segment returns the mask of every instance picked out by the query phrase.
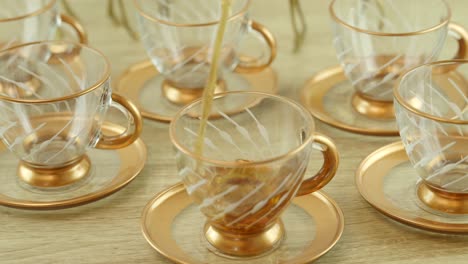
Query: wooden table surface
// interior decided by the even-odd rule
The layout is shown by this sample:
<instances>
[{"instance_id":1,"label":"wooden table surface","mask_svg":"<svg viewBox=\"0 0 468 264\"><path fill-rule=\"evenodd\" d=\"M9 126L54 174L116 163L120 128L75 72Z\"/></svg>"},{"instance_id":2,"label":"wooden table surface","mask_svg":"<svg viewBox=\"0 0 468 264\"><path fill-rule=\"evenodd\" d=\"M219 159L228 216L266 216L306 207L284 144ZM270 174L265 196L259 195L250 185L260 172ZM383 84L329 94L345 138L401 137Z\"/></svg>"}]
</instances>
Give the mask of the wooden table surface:
<instances>
[{"instance_id":1,"label":"wooden table surface","mask_svg":"<svg viewBox=\"0 0 468 264\"><path fill-rule=\"evenodd\" d=\"M141 174L127 187L115 194L98 202L72 209L48 212L32 212L0 207L0 263L115 263L168 263L147 244L140 231L140 216L144 206L159 191L178 182L172 146L168 134L168 125L146 120L142 137L148 148L149 154L146 166ZM392 221L378 213L362 199L355 186L354 179L355 170L363 158L374 150L399 139L356 135L335 129L317 121L317 130L333 138L341 152L341 163L337 176L324 190L337 201L345 214L345 231L337 246L315 263L468 263L468 237L441 235L412 229ZM314 73L326 67L336 65L337 61L331 43L330 25L326 0L303 0L309 26L309 33L303 50L298 54L292 54L292 32L289 17L288 0L255 0L252 7L252 17L266 25L275 33L279 43L279 54L273 66L280 76L280 94L295 98L304 82ZM91 45L99 49L109 57L112 63L114 79L132 64L147 58L141 44L130 39L123 30L114 28L105 15L106 1L87 0L71 1L89 33ZM453 20L468 26L467 1L449 0L453 10ZM312 167L308 174L314 174ZM453 43L446 47L454 47Z\"/></svg>"}]
</instances>

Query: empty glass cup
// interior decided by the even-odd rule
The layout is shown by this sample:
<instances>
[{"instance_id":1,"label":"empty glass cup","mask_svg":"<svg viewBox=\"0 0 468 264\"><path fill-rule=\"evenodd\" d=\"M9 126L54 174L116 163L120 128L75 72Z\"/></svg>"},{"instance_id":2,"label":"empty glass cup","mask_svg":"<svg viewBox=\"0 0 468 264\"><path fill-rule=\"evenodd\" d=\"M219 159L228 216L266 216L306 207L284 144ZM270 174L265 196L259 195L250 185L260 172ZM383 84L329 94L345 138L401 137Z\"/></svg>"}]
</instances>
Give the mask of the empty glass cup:
<instances>
[{"instance_id":1,"label":"empty glass cup","mask_svg":"<svg viewBox=\"0 0 468 264\"><path fill-rule=\"evenodd\" d=\"M141 37L143 43L149 56L159 72L164 75L165 80L162 85L163 94L170 102L180 105L184 105L200 97L207 82L214 45L213 45L221 14L221 0L135 0L139 20ZM220 67L227 70L247 73L262 71L270 65L276 56L276 43L272 34L263 26L249 18L248 10L252 0L232 0L231 14L228 20L225 32L221 58L222 62ZM262 36L261 40L267 44L269 56L256 58L243 58L239 56L238 50L244 36L251 32L257 32ZM222 70L219 70L217 93L226 90L226 84L222 75Z\"/></svg>"},{"instance_id":2,"label":"empty glass cup","mask_svg":"<svg viewBox=\"0 0 468 264\"><path fill-rule=\"evenodd\" d=\"M72 27L76 32L78 38L81 43L87 43L87 35L81 25L74 19L66 15L59 15L56 0L0 0L0 50L9 48L15 45L31 42L39 41L52 40L57 37L57 31L60 26L65 23Z\"/></svg>"},{"instance_id":3,"label":"empty glass cup","mask_svg":"<svg viewBox=\"0 0 468 264\"><path fill-rule=\"evenodd\" d=\"M451 22L451 11L445 0L381 0L377 1L361 0L333 0L330 6L330 12L333 23L334 38L333 43L336 49L337 56L347 77L356 91L352 99L353 108L365 116L376 118L394 118L392 88L399 76L404 72L415 66L437 60L449 33L457 39L459 47L455 57L461 59L466 57L468 34L464 28Z\"/></svg>"},{"instance_id":4,"label":"empty glass cup","mask_svg":"<svg viewBox=\"0 0 468 264\"><path fill-rule=\"evenodd\" d=\"M70 185L89 176L92 162L86 155L87 148L94 147L108 149L123 148L138 138L142 127L140 113L134 105L122 97L112 93L110 85L110 66L108 60L98 51L83 45L61 41L51 41L24 44L0 52L0 136L5 146L19 158L18 175L22 181L33 187L51 189ZM128 121L127 130L120 135L103 135L100 131L109 107L113 107L122 112ZM66 53L52 53L57 45ZM66 55L70 50L79 51L72 57Z\"/></svg>"},{"instance_id":5,"label":"empty glass cup","mask_svg":"<svg viewBox=\"0 0 468 264\"><path fill-rule=\"evenodd\" d=\"M468 71L468 60L452 60L431 63L414 68L402 76L394 90L396 115L401 137L410 160L422 180L418 185L418 196L423 203L433 209L449 213L468 214Z\"/></svg>"}]
</instances>

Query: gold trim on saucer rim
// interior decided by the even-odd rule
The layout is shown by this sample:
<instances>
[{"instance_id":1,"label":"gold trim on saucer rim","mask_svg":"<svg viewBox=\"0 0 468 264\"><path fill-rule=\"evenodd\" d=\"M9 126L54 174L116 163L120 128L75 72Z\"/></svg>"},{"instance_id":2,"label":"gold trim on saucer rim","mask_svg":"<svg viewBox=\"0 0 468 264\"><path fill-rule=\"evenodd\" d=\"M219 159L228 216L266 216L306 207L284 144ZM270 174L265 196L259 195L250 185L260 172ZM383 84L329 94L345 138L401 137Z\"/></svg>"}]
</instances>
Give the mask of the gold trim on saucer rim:
<instances>
[{"instance_id":1,"label":"gold trim on saucer rim","mask_svg":"<svg viewBox=\"0 0 468 264\"><path fill-rule=\"evenodd\" d=\"M399 132L396 125L394 129L375 129L377 128L369 129L365 128L343 123L335 119L326 111L323 103L323 99L327 93L336 84L347 81L341 66L336 66L321 71L315 74L312 78L307 81L302 90L300 95L302 104L308 108L314 117L315 117L323 122L335 127L341 129L355 133L367 135L384 136L398 136ZM360 114L356 112L356 116ZM350 89L354 89L351 86Z\"/></svg>"},{"instance_id":2,"label":"gold trim on saucer rim","mask_svg":"<svg viewBox=\"0 0 468 264\"><path fill-rule=\"evenodd\" d=\"M172 121L173 117L156 113L144 108L141 103L140 96L141 91L147 81L159 75L159 73L150 60L146 60L144 61L133 65L117 78L114 86L115 90L126 97L137 105L143 117L153 120L168 123ZM263 71L249 74L234 71L234 74L237 74L245 78L251 85L255 89L250 89L247 91L255 91L273 94L277 93L277 89L278 83L276 74L271 67L269 67ZM263 83L267 79L272 82L264 85ZM226 90L230 90L229 84L226 84L227 86ZM155 89L162 89L162 87L155 87ZM260 78L259 77L261 74L266 75Z\"/></svg>"},{"instance_id":3,"label":"gold trim on saucer rim","mask_svg":"<svg viewBox=\"0 0 468 264\"><path fill-rule=\"evenodd\" d=\"M130 183L141 171L145 165L147 154L146 146L141 139L137 139L137 140L125 148L114 150L104 150L107 151L116 151L121 159L119 171L115 177L99 190L69 199L54 201L44 201L39 202L28 200L22 200L4 195L0 194L0 205L19 209L38 210L53 210L69 208L78 206L93 202L106 197L118 191ZM110 123L106 123L102 127L104 133L122 133L124 128ZM0 151L6 151L6 148L0 143ZM105 176L106 175L96 175L96 177ZM11 177L18 177L15 175L11 175Z\"/></svg>"},{"instance_id":4,"label":"gold trim on saucer rim","mask_svg":"<svg viewBox=\"0 0 468 264\"><path fill-rule=\"evenodd\" d=\"M176 263L202 263L192 258L180 248L175 240L172 236L172 230L171 226L177 215L190 205L192 201L186 192L183 184L179 183L162 191L153 198L145 207L142 214L141 225L143 234L148 243L159 253L170 260ZM302 254L297 255L290 259L285 260L285 263L291 264L296 263L308 263L317 259L329 251L339 241L344 229L344 217L342 211L333 200L321 192L316 192L312 194L294 198L293 203L301 208L308 214L313 217L317 226L314 240L306 246ZM329 210L317 210L316 204L319 203ZM157 217L157 221L152 221L154 217Z\"/></svg>"},{"instance_id":5,"label":"gold trim on saucer rim","mask_svg":"<svg viewBox=\"0 0 468 264\"><path fill-rule=\"evenodd\" d=\"M383 214L402 223L415 227L427 230L448 233L468 233L468 223L452 223L437 221L412 214L412 212L399 207L386 197L383 190L384 180L385 177L391 169L408 160L408 158L404 148L403 143L400 141L385 146L375 151L363 160L356 172L355 179L357 187L360 193L365 200L376 209ZM414 179L416 183L417 178ZM414 192L416 192L416 185Z\"/></svg>"}]
</instances>

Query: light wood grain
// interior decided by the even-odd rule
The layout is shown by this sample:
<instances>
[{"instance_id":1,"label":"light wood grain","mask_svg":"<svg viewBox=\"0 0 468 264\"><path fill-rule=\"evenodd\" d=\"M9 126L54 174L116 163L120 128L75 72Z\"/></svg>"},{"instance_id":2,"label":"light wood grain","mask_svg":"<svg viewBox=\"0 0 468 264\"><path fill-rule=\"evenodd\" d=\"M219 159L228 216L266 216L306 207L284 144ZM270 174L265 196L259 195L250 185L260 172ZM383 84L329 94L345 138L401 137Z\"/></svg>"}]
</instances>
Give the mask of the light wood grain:
<instances>
[{"instance_id":1,"label":"light wood grain","mask_svg":"<svg viewBox=\"0 0 468 264\"><path fill-rule=\"evenodd\" d=\"M176 171L172 147L168 134L168 126L146 120L142 139L147 143L149 155L146 167L136 180L121 191L101 201L77 208L51 212L31 212L4 208L0 208L0 263L115 263L167 263L165 259L154 251L146 242L140 233L140 215L144 206L158 191L179 181ZM337 130L317 121L319 131L332 137L338 145L342 160L338 175L324 190L336 200L344 212L346 223L343 237L335 247L316 263L334 263L468 263L468 237L441 235L412 229L392 221L378 213L361 198L354 184L354 172L361 160L372 151L399 138L364 137ZM303 0L309 26L309 32L305 46L300 54L292 54L292 37L287 0L255 0L252 9L253 17L268 26L275 34L279 42L279 55L273 67L279 72L280 84L280 93L297 99L298 91L307 78L320 69L338 64L332 46L327 5L329 0ZM106 1L82 0L72 2L90 34L90 44L103 51L111 60L115 78L130 65L146 58L142 45L131 40L122 29L115 29L106 17L105 9ZM452 19L468 27L467 1L451 0L454 15ZM309 175L315 173L310 169Z\"/></svg>"}]
</instances>

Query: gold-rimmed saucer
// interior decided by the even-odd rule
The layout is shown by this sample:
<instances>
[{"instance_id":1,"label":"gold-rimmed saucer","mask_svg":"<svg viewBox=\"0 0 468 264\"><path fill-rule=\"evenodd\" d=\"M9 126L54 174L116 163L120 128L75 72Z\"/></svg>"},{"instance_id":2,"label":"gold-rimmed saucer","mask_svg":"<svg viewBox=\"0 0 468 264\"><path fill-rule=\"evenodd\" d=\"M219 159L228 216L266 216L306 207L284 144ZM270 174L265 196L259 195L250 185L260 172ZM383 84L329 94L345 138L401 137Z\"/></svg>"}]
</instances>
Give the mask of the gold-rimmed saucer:
<instances>
[{"instance_id":1,"label":"gold-rimmed saucer","mask_svg":"<svg viewBox=\"0 0 468 264\"><path fill-rule=\"evenodd\" d=\"M420 189L421 183L416 171L409 161L402 142L395 142L377 150L364 159L356 172L356 184L359 191L365 200L383 214L398 221L411 226L432 231L448 233L468 233L468 215L464 215L448 214L430 209L422 203L418 197L417 192L418 188Z\"/></svg>"},{"instance_id":2,"label":"gold-rimmed saucer","mask_svg":"<svg viewBox=\"0 0 468 264\"><path fill-rule=\"evenodd\" d=\"M302 90L300 95L303 105L307 107L316 118L334 127L355 133L368 135L383 136L398 136L399 134L395 119L378 119L366 117L355 110L352 103L353 97L355 90L351 85L340 66L336 66L321 71L317 73L310 79L306 83Z\"/></svg>"},{"instance_id":3,"label":"gold-rimmed saucer","mask_svg":"<svg viewBox=\"0 0 468 264\"><path fill-rule=\"evenodd\" d=\"M204 223L205 219L197 207L192 201L186 192L183 184L176 184L155 196L146 206L142 215L142 232L149 244L158 252L175 263L239 263L239 259L232 259L224 258L212 252L203 234ZM277 249L269 254L254 258L249 258L244 261L251 264L260 263L308 263L317 259L329 251L337 242L343 233L344 225L344 218L341 210L333 200L321 192L295 198L291 206L287 208L282 217L286 232L286 236Z\"/></svg>"},{"instance_id":4,"label":"gold-rimmed saucer","mask_svg":"<svg viewBox=\"0 0 468 264\"><path fill-rule=\"evenodd\" d=\"M147 154L146 147L140 138L130 145L124 148L116 150L111 150L89 149L86 154L91 161L92 167L92 175L73 186L56 190L35 189L22 183L17 174L17 167L19 161L16 156L12 153L2 144L0 146L0 176L2 184L0 186L0 205L21 209L40 210L51 210L69 208L89 203L106 197L116 192L124 187L132 181L142 170L146 161ZM124 131L122 127L109 123L105 123L102 128L104 134L118 134Z\"/></svg>"},{"instance_id":5,"label":"gold-rimmed saucer","mask_svg":"<svg viewBox=\"0 0 468 264\"><path fill-rule=\"evenodd\" d=\"M136 64L127 69L117 80L114 86L117 91L135 103L136 103L141 112L142 116L156 121L165 122L170 122L175 114L181 109L182 105L173 104L164 96L162 91L164 78L157 70L151 61L147 60ZM223 72L224 82L226 87L226 91L243 91L257 91L269 93L276 93L278 87L277 76L273 69L269 67L261 72L250 73L232 72L227 71ZM242 105L237 107L242 108Z\"/></svg>"}]
</instances>

